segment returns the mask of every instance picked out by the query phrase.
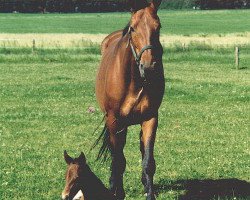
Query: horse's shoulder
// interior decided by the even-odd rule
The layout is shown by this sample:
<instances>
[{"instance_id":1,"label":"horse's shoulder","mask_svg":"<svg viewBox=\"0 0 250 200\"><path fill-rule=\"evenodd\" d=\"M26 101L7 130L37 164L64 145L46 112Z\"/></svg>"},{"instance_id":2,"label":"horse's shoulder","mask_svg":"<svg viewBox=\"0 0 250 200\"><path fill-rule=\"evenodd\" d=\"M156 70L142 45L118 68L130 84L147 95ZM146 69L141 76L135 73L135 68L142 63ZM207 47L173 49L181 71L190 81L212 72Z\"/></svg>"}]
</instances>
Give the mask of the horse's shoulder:
<instances>
[{"instance_id":1,"label":"horse's shoulder","mask_svg":"<svg viewBox=\"0 0 250 200\"><path fill-rule=\"evenodd\" d=\"M101 50L102 56L104 52L108 47L108 45L109 47L111 43L122 36L122 30L117 30L119 31L116 31L112 33L105 37L101 44Z\"/></svg>"}]
</instances>

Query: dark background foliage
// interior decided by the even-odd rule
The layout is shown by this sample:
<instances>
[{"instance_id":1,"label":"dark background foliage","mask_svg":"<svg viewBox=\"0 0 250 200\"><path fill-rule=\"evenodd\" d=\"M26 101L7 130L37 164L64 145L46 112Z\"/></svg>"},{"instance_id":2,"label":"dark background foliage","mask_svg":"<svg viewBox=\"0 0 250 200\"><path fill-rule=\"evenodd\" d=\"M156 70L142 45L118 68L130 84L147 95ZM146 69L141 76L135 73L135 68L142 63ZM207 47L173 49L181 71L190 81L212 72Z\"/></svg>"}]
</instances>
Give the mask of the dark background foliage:
<instances>
[{"instance_id":1,"label":"dark background foliage","mask_svg":"<svg viewBox=\"0 0 250 200\"><path fill-rule=\"evenodd\" d=\"M127 0L0 0L0 12L21 12L25 13L48 12L61 12L65 13L70 12L99 12L122 11L129 10L127 4ZM250 0L163 0L161 5L161 9L188 9L192 8L195 9L229 9L250 8Z\"/></svg>"}]
</instances>

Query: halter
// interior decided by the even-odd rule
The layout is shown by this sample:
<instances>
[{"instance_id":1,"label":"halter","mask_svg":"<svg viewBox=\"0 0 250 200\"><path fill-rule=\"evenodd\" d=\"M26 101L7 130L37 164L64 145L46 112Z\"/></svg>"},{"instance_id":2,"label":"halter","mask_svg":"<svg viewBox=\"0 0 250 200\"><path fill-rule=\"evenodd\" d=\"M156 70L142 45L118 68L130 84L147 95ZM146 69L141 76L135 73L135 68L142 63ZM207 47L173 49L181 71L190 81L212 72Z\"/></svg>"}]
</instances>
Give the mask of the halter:
<instances>
[{"instance_id":1,"label":"halter","mask_svg":"<svg viewBox=\"0 0 250 200\"><path fill-rule=\"evenodd\" d=\"M136 62L137 67L138 66L141 78L144 80L142 81L146 81L145 74L145 70L144 65L140 63L141 59L142 56L145 51L149 49L153 49L155 47L152 45L147 45L143 47L139 53L140 54L137 54L135 49L132 43L131 37L132 38L130 31L129 33L130 37L129 39L129 43L134 57Z\"/></svg>"}]
</instances>

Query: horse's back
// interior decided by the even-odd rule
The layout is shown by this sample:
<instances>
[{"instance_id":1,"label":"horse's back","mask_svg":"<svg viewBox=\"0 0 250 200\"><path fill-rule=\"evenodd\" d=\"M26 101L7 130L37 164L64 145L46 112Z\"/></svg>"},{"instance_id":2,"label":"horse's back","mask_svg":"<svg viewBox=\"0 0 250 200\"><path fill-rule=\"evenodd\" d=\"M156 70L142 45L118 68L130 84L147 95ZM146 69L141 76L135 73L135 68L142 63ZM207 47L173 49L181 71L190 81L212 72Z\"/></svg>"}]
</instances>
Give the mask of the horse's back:
<instances>
[{"instance_id":1,"label":"horse's back","mask_svg":"<svg viewBox=\"0 0 250 200\"><path fill-rule=\"evenodd\" d=\"M103 55L106 49L116 40L122 37L122 30L117 30L119 31L116 31L110 34L106 37L104 39L101 44L101 54Z\"/></svg>"}]
</instances>

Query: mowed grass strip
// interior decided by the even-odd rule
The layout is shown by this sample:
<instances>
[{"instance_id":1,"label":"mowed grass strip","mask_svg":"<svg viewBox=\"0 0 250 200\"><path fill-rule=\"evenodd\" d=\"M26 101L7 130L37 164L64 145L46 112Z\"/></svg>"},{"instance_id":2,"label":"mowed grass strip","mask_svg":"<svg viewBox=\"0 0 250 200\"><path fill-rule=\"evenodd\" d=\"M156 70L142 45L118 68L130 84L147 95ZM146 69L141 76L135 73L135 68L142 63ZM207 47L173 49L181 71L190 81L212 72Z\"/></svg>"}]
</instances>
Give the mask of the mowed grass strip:
<instances>
[{"instance_id":1,"label":"mowed grass strip","mask_svg":"<svg viewBox=\"0 0 250 200\"><path fill-rule=\"evenodd\" d=\"M85 14L87 13L77 14L0 14L0 33L84 33L99 34L97 33L107 34L113 31L121 29L127 24L130 18L130 14L125 12L126 13L93 13ZM173 35L185 35L187 36L197 34L201 34L205 35L210 34L216 34L221 35L233 33L242 33L250 31L250 10L233 10L211 11L178 11L160 10L159 15L162 25L162 34Z\"/></svg>"},{"instance_id":2,"label":"mowed grass strip","mask_svg":"<svg viewBox=\"0 0 250 200\"><path fill-rule=\"evenodd\" d=\"M60 48L83 48L93 46L100 45L103 40L108 34L64 34L60 33L56 34L45 33L21 34L8 34L0 34L0 48L20 48L24 47L35 48L53 48L51 49ZM194 44L197 46L197 43L214 47L224 47L241 46L250 45L250 32L246 32L244 33L239 33L223 35L224 36L216 35L204 35L203 33L194 35L187 36L175 35L169 35L163 34L160 36L160 40L163 46L170 47L174 47L177 45L182 45L182 48L184 48Z\"/></svg>"},{"instance_id":3,"label":"mowed grass strip","mask_svg":"<svg viewBox=\"0 0 250 200\"><path fill-rule=\"evenodd\" d=\"M109 169L109 163L104 164L95 161L98 149L91 152L89 150L101 130L93 134L94 129L100 124L103 116L97 105L94 90L95 75L100 60L99 47L95 46L90 50L83 49L73 50L62 49L54 50L38 49L33 53L28 49L1 49L0 54L0 99L1 103L0 112L0 155L1 159L0 168L0 193L1 199L58 199L64 186L64 177L66 165L63 159L63 150L68 150L71 155L78 156L81 151L85 152L89 163L94 172L108 185ZM219 49L194 47L184 51L178 47L165 49L164 62L166 81L166 91L159 115L160 119L155 148L155 155L157 167L155 182L159 200L204 197L212 199L249 199L249 178L249 103L250 97L249 66L250 60L248 47L242 54L245 61L243 69L237 71L234 66L233 49ZM139 150L139 126L129 128L128 138L125 152L127 159L127 165L124 181L127 199L140 200L145 199L140 181L141 167L141 158ZM93 113L87 112L89 107L93 107L97 110Z\"/></svg>"}]
</instances>

